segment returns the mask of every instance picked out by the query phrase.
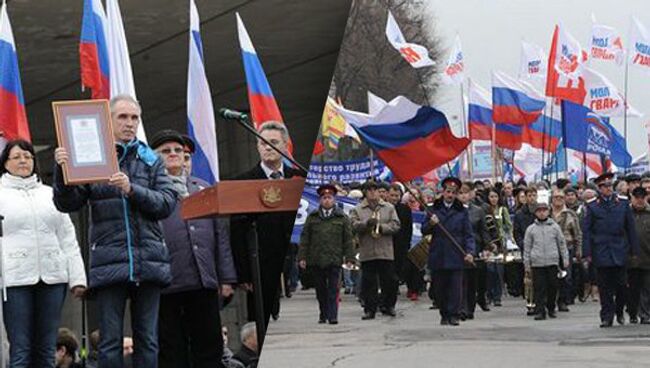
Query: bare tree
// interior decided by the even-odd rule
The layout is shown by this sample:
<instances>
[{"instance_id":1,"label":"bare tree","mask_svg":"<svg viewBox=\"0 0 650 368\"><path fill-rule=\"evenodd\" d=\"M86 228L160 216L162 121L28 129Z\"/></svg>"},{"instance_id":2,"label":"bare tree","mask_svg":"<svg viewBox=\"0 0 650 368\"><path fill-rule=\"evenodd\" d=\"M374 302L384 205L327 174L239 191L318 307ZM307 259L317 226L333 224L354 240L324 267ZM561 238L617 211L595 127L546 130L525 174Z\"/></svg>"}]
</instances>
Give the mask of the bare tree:
<instances>
[{"instance_id":1,"label":"bare tree","mask_svg":"<svg viewBox=\"0 0 650 368\"><path fill-rule=\"evenodd\" d=\"M347 108L359 111L367 111L367 90L385 99L391 99L398 95L403 95L417 103L428 105L433 102L438 86L438 74L443 50L435 31L435 21L427 10L427 0L353 0L344 38L340 49L337 66L334 75L335 93ZM410 66L389 43L385 34L388 9L392 12L407 41L422 45L428 49L431 58L438 63L434 66L416 69Z\"/></svg>"}]
</instances>

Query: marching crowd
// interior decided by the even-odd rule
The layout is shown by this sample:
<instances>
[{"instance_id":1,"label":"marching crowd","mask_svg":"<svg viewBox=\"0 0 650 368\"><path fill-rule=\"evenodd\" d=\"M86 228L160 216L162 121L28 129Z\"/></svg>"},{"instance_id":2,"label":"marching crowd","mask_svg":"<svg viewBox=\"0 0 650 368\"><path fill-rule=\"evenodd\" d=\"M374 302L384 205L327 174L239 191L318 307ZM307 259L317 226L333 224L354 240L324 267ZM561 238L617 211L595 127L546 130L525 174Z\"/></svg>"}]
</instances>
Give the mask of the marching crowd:
<instances>
[{"instance_id":1,"label":"marching crowd","mask_svg":"<svg viewBox=\"0 0 650 368\"><path fill-rule=\"evenodd\" d=\"M190 175L195 146L191 138L174 130L162 130L153 136L149 145L137 139L136 134L142 112L139 103L127 95L113 97L110 106L119 170L106 182L74 185L65 183L63 169L74 157L63 147L56 147L53 186L43 184L36 162L36 153L32 144L23 140L8 141L0 156L0 212L4 219L2 226L2 261L3 319L10 347L9 368L73 366L79 362L78 342L72 333L57 334L67 288L76 297L95 301L99 326L93 350L84 362L86 366L124 367L127 354L134 367L256 367L259 347L255 323L247 323L241 330L241 350L234 355L225 349L220 314L222 307L232 299L233 289L237 287L247 291L250 305L263 302L267 323L277 292L277 282L273 281L282 266L293 222L293 213L263 214L256 219L261 233L259 257L263 300L255 300L252 291L249 260L244 244L250 221L245 218L227 218L215 217L186 220L181 217L179 200L208 186L206 182ZM261 160L252 170L234 179L284 179L300 174L282 164L281 156L260 140L256 146ZM67 213L89 213L89 228L77 229L89 233L89 265L88 278L73 223ZM289 134L283 124L266 121L258 130L260 135L285 151ZM126 355L124 322L128 299L133 336ZM256 315L248 313L249 321Z\"/></svg>"},{"instance_id":2,"label":"marching crowd","mask_svg":"<svg viewBox=\"0 0 650 368\"><path fill-rule=\"evenodd\" d=\"M585 183L572 184L561 178L552 183L546 180L535 183L518 182L464 181L449 176L437 185L429 183L387 183L370 179L363 184L342 185L338 183L322 185L317 189L320 200L320 207L308 216L302 231L297 259L303 271L303 283L315 286L320 312L319 323L337 324L341 270L347 294L354 286L363 309L362 320L374 319L377 313L396 317L395 307L401 284L406 284L406 297L416 301L426 290L433 303L431 309L439 309L442 324L456 326L462 321L473 319L477 306L484 311L500 307L505 293L525 301L528 315L537 320L556 317L558 312L569 312L569 305L587 300L600 301L600 327L611 327L614 323L650 324L650 172L642 177L634 174L616 177L611 173L605 173ZM416 211L424 211L427 217L420 225L422 241L412 246L413 216ZM347 214L335 202L338 195L360 200Z\"/></svg>"}]
</instances>

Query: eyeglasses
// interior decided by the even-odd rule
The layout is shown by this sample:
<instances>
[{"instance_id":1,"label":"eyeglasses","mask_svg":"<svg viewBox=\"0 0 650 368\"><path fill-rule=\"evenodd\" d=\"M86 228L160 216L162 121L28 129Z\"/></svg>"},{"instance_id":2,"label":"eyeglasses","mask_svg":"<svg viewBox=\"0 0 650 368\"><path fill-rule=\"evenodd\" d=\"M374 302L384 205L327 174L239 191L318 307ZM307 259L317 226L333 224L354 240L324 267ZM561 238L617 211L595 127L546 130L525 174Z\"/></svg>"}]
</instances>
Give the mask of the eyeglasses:
<instances>
[{"instance_id":1,"label":"eyeglasses","mask_svg":"<svg viewBox=\"0 0 650 368\"><path fill-rule=\"evenodd\" d=\"M184 150L182 147L177 147L173 149L173 150L169 148L161 149L160 152L164 154L169 154L173 151L174 153L179 154L185 151Z\"/></svg>"},{"instance_id":2,"label":"eyeglasses","mask_svg":"<svg viewBox=\"0 0 650 368\"><path fill-rule=\"evenodd\" d=\"M8 158L9 160L16 161L22 159L29 161L34 159L34 156L30 154L25 154L21 155L16 155Z\"/></svg>"}]
</instances>

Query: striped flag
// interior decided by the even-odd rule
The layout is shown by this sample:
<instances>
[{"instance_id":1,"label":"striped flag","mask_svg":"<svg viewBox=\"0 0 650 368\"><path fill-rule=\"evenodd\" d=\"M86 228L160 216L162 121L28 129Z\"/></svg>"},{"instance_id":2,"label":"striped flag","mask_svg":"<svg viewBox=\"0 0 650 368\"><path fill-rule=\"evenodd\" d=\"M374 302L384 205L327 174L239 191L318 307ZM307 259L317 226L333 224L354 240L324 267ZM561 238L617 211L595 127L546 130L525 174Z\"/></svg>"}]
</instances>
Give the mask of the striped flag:
<instances>
[{"instance_id":1,"label":"striped flag","mask_svg":"<svg viewBox=\"0 0 650 368\"><path fill-rule=\"evenodd\" d=\"M109 60L110 80L110 94L111 98L116 96L125 94L130 96L137 100L129 54L128 45L126 39L121 15L118 0L107 0L107 40ZM146 143L146 137L142 121L138 126L137 138Z\"/></svg>"},{"instance_id":2,"label":"striped flag","mask_svg":"<svg viewBox=\"0 0 650 368\"><path fill-rule=\"evenodd\" d=\"M196 150L192 160L192 175L204 180L210 184L216 183L219 179L219 172L216 130L211 92L205 72L202 42L200 34L200 18L194 0L190 0L189 60L188 71L187 103L188 125L188 132L190 136L196 143Z\"/></svg>"},{"instance_id":3,"label":"striped flag","mask_svg":"<svg viewBox=\"0 0 650 368\"><path fill-rule=\"evenodd\" d=\"M518 81L504 73L497 71L493 71L492 74L493 121L497 123L503 123L519 125L526 125L535 121L542 113L545 106L545 101L544 97L525 81Z\"/></svg>"},{"instance_id":4,"label":"striped flag","mask_svg":"<svg viewBox=\"0 0 650 368\"><path fill-rule=\"evenodd\" d=\"M106 16L100 0L84 0L84 5L79 50L82 87L86 87L92 89L92 99L110 99L110 79L108 53L106 39Z\"/></svg>"},{"instance_id":5,"label":"striped flag","mask_svg":"<svg viewBox=\"0 0 650 368\"><path fill-rule=\"evenodd\" d=\"M0 139L5 141L0 141L0 146L4 147L4 143L9 140L21 138L27 140L31 140L26 114L25 105L21 83L19 70L18 59L13 34L6 7L6 3L3 2L0 11Z\"/></svg>"}]
</instances>

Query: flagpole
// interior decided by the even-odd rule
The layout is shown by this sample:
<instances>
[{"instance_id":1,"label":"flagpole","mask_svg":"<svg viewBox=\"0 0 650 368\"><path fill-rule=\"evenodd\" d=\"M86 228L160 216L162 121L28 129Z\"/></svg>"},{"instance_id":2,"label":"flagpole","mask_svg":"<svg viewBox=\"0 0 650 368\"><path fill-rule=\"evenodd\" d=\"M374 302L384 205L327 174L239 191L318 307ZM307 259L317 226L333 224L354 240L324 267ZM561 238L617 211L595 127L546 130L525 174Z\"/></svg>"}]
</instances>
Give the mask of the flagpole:
<instances>
[{"instance_id":1,"label":"flagpole","mask_svg":"<svg viewBox=\"0 0 650 368\"><path fill-rule=\"evenodd\" d=\"M582 164L583 162L583 180L586 185L587 181L587 163L586 152L583 151L582 153L583 157Z\"/></svg>"},{"instance_id":2,"label":"flagpole","mask_svg":"<svg viewBox=\"0 0 650 368\"><path fill-rule=\"evenodd\" d=\"M460 86L461 113L462 123L461 121L462 132L463 136L468 136L467 122L466 115L464 99L464 90L463 81L461 81ZM469 146L471 145L471 141L467 148L465 150L465 155L464 159L467 160L468 175L471 179L471 165L469 160L470 150ZM462 160L460 161L459 177L462 173Z\"/></svg>"},{"instance_id":3,"label":"flagpole","mask_svg":"<svg viewBox=\"0 0 650 368\"><path fill-rule=\"evenodd\" d=\"M370 168L370 176L373 180L375 178L374 173L374 154L373 149L368 146L369 150Z\"/></svg>"},{"instance_id":4,"label":"flagpole","mask_svg":"<svg viewBox=\"0 0 650 368\"><path fill-rule=\"evenodd\" d=\"M628 73L628 69L630 64L626 56L625 61L625 80L623 90L624 88L623 95L623 138L625 138L625 149L627 149L627 87ZM623 169L623 173L627 174L627 167Z\"/></svg>"},{"instance_id":5,"label":"flagpole","mask_svg":"<svg viewBox=\"0 0 650 368\"><path fill-rule=\"evenodd\" d=\"M493 182L496 182L496 174L497 176L496 169L496 123L493 122L492 127L491 148L492 164L493 168L492 173L492 178Z\"/></svg>"}]
</instances>

